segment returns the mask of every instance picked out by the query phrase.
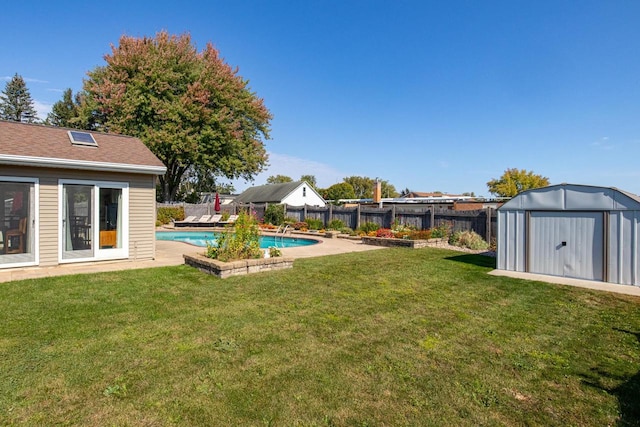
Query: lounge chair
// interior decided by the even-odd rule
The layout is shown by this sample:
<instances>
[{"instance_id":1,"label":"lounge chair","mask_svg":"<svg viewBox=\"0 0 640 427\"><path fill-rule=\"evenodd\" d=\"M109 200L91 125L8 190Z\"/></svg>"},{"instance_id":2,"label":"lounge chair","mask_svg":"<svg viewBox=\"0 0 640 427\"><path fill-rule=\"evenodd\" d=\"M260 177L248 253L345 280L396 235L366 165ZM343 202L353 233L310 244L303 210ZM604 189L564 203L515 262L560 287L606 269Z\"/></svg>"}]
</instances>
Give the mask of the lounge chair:
<instances>
[{"instance_id":1,"label":"lounge chair","mask_svg":"<svg viewBox=\"0 0 640 427\"><path fill-rule=\"evenodd\" d=\"M208 222L209 225L214 225L218 224L221 220L222 216L221 214L214 214L216 215L212 215Z\"/></svg>"},{"instance_id":2,"label":"lounge chair","mask_svg":"<svg viewBox=\"0 0 640 427\"><path fill-rule=\"evenodd\" d=\"M219 224L224 224L226 225L236 223L234 222L238 219L238 215L230 215L228 219L225 221L220 221Z\"/></svg>"},{"instance_id":3,"label":"lounge chair","mask_svg":"<svg viewBox=\"0 0 640 427\"><path fill-rule=\"evenodd\" d=\"M177 227L185 227L191 225L195 222L196 218L196 216L188 216L188 217L181 221L174 221L174 226Z\"/></svg>"},{"instance_id":4,"label":"lounge chair","mask_svg":"<svg viewBox=\"0 0 640 427\"><path fill-rule=\"evenodd\" d=\"M196 225L200 226L204 226L208 225L208 223L211 217L211 215L202 215L198 220Z\"/></svg>"}]
</instances>

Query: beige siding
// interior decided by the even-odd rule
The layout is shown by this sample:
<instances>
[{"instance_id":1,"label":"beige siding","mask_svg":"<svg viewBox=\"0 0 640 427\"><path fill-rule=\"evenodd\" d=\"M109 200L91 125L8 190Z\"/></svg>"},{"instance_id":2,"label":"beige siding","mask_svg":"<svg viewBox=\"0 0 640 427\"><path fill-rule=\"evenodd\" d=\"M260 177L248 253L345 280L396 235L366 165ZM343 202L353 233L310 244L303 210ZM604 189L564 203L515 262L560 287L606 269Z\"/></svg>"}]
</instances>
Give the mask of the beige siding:
<instances>
[{"instance_id":1,"label":"beige siding","mask_svg":"<svg viewBox=\"0 0 640 427\"><path fill-rule=\"evenodd\" d=\"M155 176L138 174L126 174L70 170L51 168L35 168L0 166L0 176L12 176L38 178L40 187L39 196L40 201L39 214L39 229L40 241L39 246L40 266L58 265L58 237L60 221L58 215L58 179L69 179L123 182L129 182L129 259L153 259L155 249Z\"/></svg>"},{"instance_id":2,"label":"beige siding","mask_svg":"<svg viewBox=\"0 0 640 427\"><path fill-rule=\"evenodd\" d=\"M155 177L151 176L138 175L130 177L130 200L129 207L130 229L130 246L129 255L130 259L149 259L154 257L155 249L155 217L156 213L155 204Z\"/></svg>"}]
</instances>

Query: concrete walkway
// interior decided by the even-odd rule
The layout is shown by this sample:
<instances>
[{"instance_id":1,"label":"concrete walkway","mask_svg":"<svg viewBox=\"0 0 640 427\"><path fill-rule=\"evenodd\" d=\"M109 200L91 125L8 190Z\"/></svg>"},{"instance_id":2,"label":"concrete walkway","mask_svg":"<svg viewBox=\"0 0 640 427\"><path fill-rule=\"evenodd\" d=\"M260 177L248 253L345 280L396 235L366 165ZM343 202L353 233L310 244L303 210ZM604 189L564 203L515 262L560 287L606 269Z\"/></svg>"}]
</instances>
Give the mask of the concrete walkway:
<instances>
[{"instance_id":1,"label":"concrete walkway","mask_svg":"<svg viewBox=\"0 0 640 427\"><path fill-rule=\"evenodd\" d=\"M500 270L492 270L489 274L496 276L503 276L527 280L566 285L616 293L636 296L640 296L640 287L636 286L615 284L602 282L576 279L538 274L519 272Z\"/></svg>"},{"instance_id":2,"label":"concrete walkway","mask_svg":"<svg viewBox=\"0 0 640 427\"><path fill-rule=\"evenodd\" d=\"M156 240L156 259L137 261L133 260L93 262L66 264L50 267L27 267L0 271L0 282L5 282L19 280L75 274L86 274L100 272L179 265L184 264L183 254L202 252L203 248L180 242ZM380 247L363 244L359 241L346 239L314 237L320 243L313 245L282 249L283 255L292 258L305 258L352 252L381 249Z\"/></svg>"}]
</instances>

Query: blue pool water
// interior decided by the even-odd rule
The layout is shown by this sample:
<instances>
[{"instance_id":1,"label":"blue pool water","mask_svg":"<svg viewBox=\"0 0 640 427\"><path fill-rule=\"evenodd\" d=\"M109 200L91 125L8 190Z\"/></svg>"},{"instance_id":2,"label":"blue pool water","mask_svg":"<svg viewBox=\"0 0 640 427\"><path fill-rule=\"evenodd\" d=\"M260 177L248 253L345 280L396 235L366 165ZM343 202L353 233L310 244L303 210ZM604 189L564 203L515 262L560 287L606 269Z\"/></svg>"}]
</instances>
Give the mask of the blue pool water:
<instances>
[{"instance_id":1,"label":"blue pool water","mask_svg":"<svg viewBox=\"0 0 640 427\"><path fill-rule=\"evenodd\" d=\"M214 243L219 233L203 231L170 231L168 232L156 232L156 239L160 240L179 241L206 248L207 242ZM284 248L313 245L319 242L315 240L300 238L267 235L265 236L260 236L260 248L265 249L272 247Z\"/></svg>"}]
</instances>

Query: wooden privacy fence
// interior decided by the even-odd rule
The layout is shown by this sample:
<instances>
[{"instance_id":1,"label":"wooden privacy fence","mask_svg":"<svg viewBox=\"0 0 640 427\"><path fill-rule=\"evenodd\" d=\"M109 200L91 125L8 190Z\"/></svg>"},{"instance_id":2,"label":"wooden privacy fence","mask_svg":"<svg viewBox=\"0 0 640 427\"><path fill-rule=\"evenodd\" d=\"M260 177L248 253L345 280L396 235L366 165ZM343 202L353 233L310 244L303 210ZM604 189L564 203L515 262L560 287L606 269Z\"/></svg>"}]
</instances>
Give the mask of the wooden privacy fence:
<instances>
[{"instance_id":1,"label":"wooden privacy fence","mask_svg":"<svg viewBox=\"0 0 640 427\"><path fill-rule=\"evenodd\" d=\"M357 206L353 207L345 207L329 205L325 207L305 206L298 207L294 206L282 205L286 218L290 218L296 221L304 221L307 217L321 220L326 227L333 220L341 220L348 228L356 229L366 222L377 223L380 227L389 228L396 222L423 230L444 226L448 227L453 232L470 230L474 231L490 242L497 233L497 217L496 210L491 208L467 211L456 211L436 206L418 208L414 207L392 206L382 208ZM173 206L184 206L185 216L200 216L215 213L213 204L194 204L182 203L180 204L158 204L158 207ZM242 209L251 209L259 219L263 219L268 204L234 204L221 206L223 212L236 213Z\"/></svg>"}]
</instances>

